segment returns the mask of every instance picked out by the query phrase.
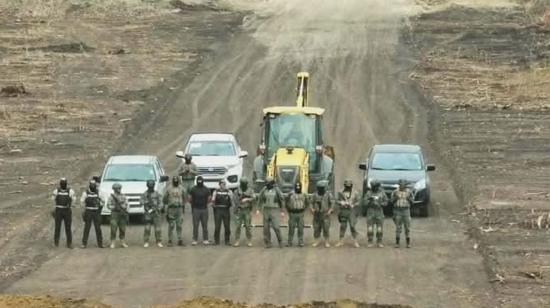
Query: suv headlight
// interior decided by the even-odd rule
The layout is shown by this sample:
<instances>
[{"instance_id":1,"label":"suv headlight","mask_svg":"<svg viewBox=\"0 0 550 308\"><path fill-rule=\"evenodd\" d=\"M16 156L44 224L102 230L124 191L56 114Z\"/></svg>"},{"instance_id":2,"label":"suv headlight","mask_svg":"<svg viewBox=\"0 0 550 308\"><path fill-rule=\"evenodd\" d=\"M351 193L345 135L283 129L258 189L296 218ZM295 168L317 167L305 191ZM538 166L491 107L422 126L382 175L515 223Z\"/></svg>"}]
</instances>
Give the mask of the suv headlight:
<instances>
[{"instance_id":1,"label":"suv headlight","mask_svg":"<svg viewBox=\"0 0 550 308\"><path fill-rule=\"evenodd\" d=\"M418 181L414 184L414 189L417 190L421 190L426 188L426 179L422 179Z\"/></svg>"}]
</instances>

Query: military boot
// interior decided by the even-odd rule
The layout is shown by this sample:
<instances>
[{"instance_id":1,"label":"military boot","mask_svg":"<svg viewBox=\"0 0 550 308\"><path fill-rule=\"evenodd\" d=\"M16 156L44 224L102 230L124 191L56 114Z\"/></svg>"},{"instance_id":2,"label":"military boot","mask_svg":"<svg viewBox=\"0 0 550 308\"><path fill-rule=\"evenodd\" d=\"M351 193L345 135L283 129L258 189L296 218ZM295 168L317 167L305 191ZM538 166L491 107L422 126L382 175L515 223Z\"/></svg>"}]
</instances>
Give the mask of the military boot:
<instances>
[{"instance_id":1,"label":"military boot","mask_svg":"<svg viewBox=\"0 0 550 308\"><path fill-rule=\"evenodd\" d=\"M253 245L251 241L250 240L247 244L248 247L252 247Z\"/></svg>"},{"instance_id":2,"label":"military boot","mask_svg":"<svg viewBox=\"0 0 550 308\"><path fill-rule=\"evenodd\" d=\"M162 248L164 247L162 243L163 242L158 241L160 242L157 242L157 247Z\"/></svg>"},{"instance_id":3,"label":"military boot","mask_svg":"<svg viewBox=\"0 0 550 308\"><path fill-rule=\"evenodd\" d=\"M374 245L372 240L369 240L367 244L368 249L369 248L373 247L373 245Z\"/></svg>"},{"instance_id":4,"label":"military boot","mask_svg":"<svg viewBox=\"0 0 550 308\"><path fill-rule=\"evenodd\" d=\"M355 240L354 243L354 247L356 248L360 248L360 246L357 240Z\"/></svg>"},{"instance_id":5,"label":"military boot","mask_svg":"<svg viewBox=\"0 0 550 308\"><path fill-rule=\"evenodd\" d=\"M396 238L395 248L400 248L400 239L401 238L397 237Z\"/></svg>"},{"instance_id":6,"label":"military boot","mask_svg":"<svg viewBox=\"0 0 550 308\"><path fill-rule=\"evenodd\" d=\"M184 245L183 240L178 240L178 246L180 246L185 247L185 243Z\"/></svg>"},{"instance_id":7,"label":"military boot","mask_svg":"<svg viewBox=\"0 0 550 308\"><path fill-rule=\"evenodd\" d=\"M150 247L149 246L149 242L145 242L143 247L146 248Z\"/></svg>"},{"instance_id":8,"label":"military boot","mask_svg":"<svg viewBox=\"0 0 550 308\"><path fill-rule=\"evenodd\" d=\"M240 245L240 241L236 241L233 245L235 247L239 247Z\"/></svg>"},{"instance_id":9,"label":"military boot","mask_svg":"<svg viewBox=\"0 0 550 308\"><path fill-rule=\"evenodd\" d=\"M124 248L128 248L128 245L123 241L121 241L121 246Z\"/></svg>"},{"instance_id":10,"label":"military boot","mask_svg":"<svg viewBox=\"0 0 550 308\"><path fill-rule=\"evenodd\" d=\"M410 239L408 236L406 239L406 248L411 248Z\"/></svg>"},{"instance_id":11,"label":"military boot","mask_svg":"<svg viewBox=\"0 0 550 308\"><path fill-rule=\"evenodd\" d=\"M328 240L325 240L324 246L326 247L324 248L330 248L331 246Z\"/></svg>"},{"instance_id":12,"label":"military boot","mask_svg":"<svg viewBox=\"0 0 550 308\"><path fill-rule=\"evenodd\" d=\"M319 243L318 239L317 241L316 239L312 245L312 247L318 247Z\"/></svg>"},{"instance_id":13,"label":"military boot","mask_svg":"<svg viewBox=\"0 0 550 308\"><path fill-rule=\"evenodd\" d=\"M344 243L343 239L340 239L336 245L334 246L336 247L340 247L344 245Z\"/></svg>"}]
</instances>

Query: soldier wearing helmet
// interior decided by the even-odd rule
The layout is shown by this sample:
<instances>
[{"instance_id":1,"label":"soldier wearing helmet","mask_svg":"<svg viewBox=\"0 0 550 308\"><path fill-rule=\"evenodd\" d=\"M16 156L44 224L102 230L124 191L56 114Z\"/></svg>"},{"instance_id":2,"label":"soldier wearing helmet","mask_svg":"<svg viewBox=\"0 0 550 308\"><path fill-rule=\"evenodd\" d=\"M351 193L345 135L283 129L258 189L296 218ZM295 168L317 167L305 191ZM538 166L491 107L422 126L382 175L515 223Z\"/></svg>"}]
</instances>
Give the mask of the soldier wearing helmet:
<instances>
[{"instance_id":1,"label":"soldier wearing helmet","mask_svg":"<svg viewBox=\"0 0 550 308\"><path fill-rule=\"evenodd\" d=\"M327 189L328 181L324 180L316 182L316 192L311 196L310 203L310 209L313 214L314 242L312 246L317 247L322 233L324 240L325 247L330 248L329 238L330 224L330 216L333 210L334 199L332 195Z\"/></svg>"},{"instance_id":2,"label":"soldier wearing helmet","mask_svg":"<svg viewBox=\"0 0 550 308\"><path fill-rule=\"evenodd\" d=\"M398 182L398 188L393 192L391 197L391 201L393 205L393 219L396 225L396 242L395 247L398 248L400 247L400 235L403 228L405 233L406 239L406 247L409 248L411 247L410 240L410 224L411 226L410 208L413 202L413 194L411 190L407 187L407 181L401 178Z\"/></svg>"},{"instance_id":3,"label":"soldier wearing helmet","mask_svg":"<svg viewBox=\"0 0 550 308\"><path fill-rule=\"evenodd\" d=\"M253 190L249 185L248 180L245 176L240 179L240 186L235 192L234 196L236 205L235 212L236 229L234 246L237 247L240 245L240 240L241 230L242 226L244 226L248 243L247 244L248 248L252 246L252 235L251 212L254 204L255 198L255 194Z\"/></svg>"},{"instance_id":4,"label":"soldier wearing helmet","mask_svg":"<svg viewBox=\"0 0 550 308\"><path fill-rule=\"evenodd\" d=\"M338 192L336 200L339 209L338 218L340 225L339 241L336 245L336 247L344 246L344 241L343 241L348 224L354 243L354 247L359 248L360 246L357 240L357 232L355 228L356 223L357 219L357 215L356 210L360 207L358 207L360 200L359 194L353 190L353 182L349 179L344 180L344 187L342 191Z\"/></svg>"},{"instance_id":5,"label":"soldier wearing helmet","mask_svg":"<svg viewBox=\"0 0 550 308\"><path fill-rule=\"evenodd\" d=\"M68 182L66 178L61 178L59 182L59 186L54 190L52 198L54 202L55 208L52 213L55 219L54 242L55 247L59 247L59 242L62 222L64 224L67 248L72 248L72 233L71 229L72 221L72 212L71 208L75 201L75 192L68 186Z\"/></svg>"},{"instance_id":6,"label":"soldier wearing helmet","mask_svg":"<svg viewBox=\"0 0 550 308\"><path fill-rule=\"evenodd\" d=\"M128 209L128 205L126 196L121 193L122 185L118 183L114 183L112 186L113 192L109 197L107 204L108 207L111 211L111 217L110 222L111 228L111 232L110 236L111 240L110 248L115 248L117 231L118 231L119 235L119 239L123 248L127 248L128 246L125 242L126 224L127 226L129 218Z\"/></svg>"},{"instance_id":7,"label":"soldier wearing helmet","mask_svg":"<svg viewBox=\"0 0 550 308\"><path fill-rule=\"evenodd\" d=\"M89 182L88 189L82 193L81 199L81 203L85 208L83 215L84 225L82 241L82 248L86 248L89 236L89 234L92 224L93 224L95 230L97 246L100 248L103 248L102 242L103 242L101 226L101 212L104 202L99 195L97 184L94 179Z\"/></svg>"},{"instance_id":8,"label":"soldier wearing helmet","mask_svg":"<svg viewBox=\"0 0 550 308\"><path fill-rule=\"evenodd\" d=\"M184 155L184 162L180 167L179 171L179 175L181 176L183 186L188 193L191 190L195 183L195 179L199 174L197 168L197 167L192 161L192 156L189 152Z\"/></svg>"},{"instance_id":9,"label":"soldier wearing helmet","mask_svg":"<svg viewBox=\"0 0 550 308\"><path fill-rule=\"evenodd\" d=\"M174 237L174 228L176 233L178 241L178 246L184 246L182 235L182 227L184 207L187 197L187 192L183 186L181 185L179 176L173 176L171 185L166 188L163 199L164 204L166 207L166 216L168 224L168 246L173 245Z\"/></svg>"},{"instance_id":10,"label":"soldier wearing helmet","mask_svg":"<svg viewBox=\"0 0 550 308\"><path fill-rule=\"evenodd\" d=\"M373 243L374 233L376 233L377 246L381 248L383 245L382 241L383 235L383 230L384 216L383 207L387 205L388 199L379 182L375 180L370 182L370 190L364 195L363 204L367 210L367 227L368 247L372 247Z\"/></svg>"},{"instance_id":11,"label":"soldier wearing helmet","mask_svg":"<svg viewBox=\"0 0 550 308\"><path fill-rule=\"evenodd\" d=\"M280 230L280 216L284 215L283 209L284 197L278 187L275 187L275 181L271 176L266 179L266 186L261 191L258 197L259 207L263 212L263 221L264 241L266 248L272 248L271 235L271 227L274 231L278 241L279 247L282 248L282 238Z\"/></svg>"},{"instance_id":12,"label":"soldier wearing helmet","mask_svg":"<svg viewBox=\"0 0 550 308\"><path fill-rule=\"evenodd\" d=\"M304 212L308 205L308 201L307 194L303 192L302 185L298 180L294 186L294 190L287 195L286 202L286 207L289 216L288 221L288 240L287 246L291 247L293 244L293 239L295 231L297 230L298 240L298 245L302 248L304 245Z\"/></svg>"},{"instance_id":13,"label":"soldier wearing helmet","mask_svg":"<svg viewBox=\"0 0 550 308\"><path fill-rule=\"evenodd\" d=\"M145 224L144 231L144 246L145 248L149 247L149 240L151 232L151 227L154 227L156 243L159 248L163 248L161 237L161 214L164 210L161 196L155 189L156 184L154 180L147 180L146 185L147 189L141 196L140 200L140 204L144 209L144 220Z\"/></svg>"},{"instance_id":14,"label":"soldier wearing helmet","mask_svg":"<svg viewBox=\"0 0 550 308\"><path fill-rule=\"evenodd\" d=\"M266 166L264 159L265 151L265 144L259 144L257 151L257 155L253 163L253 175L252 179L255 186L255 192L259 193L263 186L265 180Z\"/></svg>"}]
</instances>

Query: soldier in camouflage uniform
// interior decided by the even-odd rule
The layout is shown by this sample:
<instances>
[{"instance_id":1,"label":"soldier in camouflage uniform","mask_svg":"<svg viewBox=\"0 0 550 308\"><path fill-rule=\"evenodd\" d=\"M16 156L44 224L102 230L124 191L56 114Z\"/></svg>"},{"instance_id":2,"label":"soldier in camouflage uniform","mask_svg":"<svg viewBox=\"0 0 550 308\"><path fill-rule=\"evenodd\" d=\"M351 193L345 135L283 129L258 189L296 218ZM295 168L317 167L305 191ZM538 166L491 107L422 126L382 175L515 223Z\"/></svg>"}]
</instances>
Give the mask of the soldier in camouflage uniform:
<instances>
[{"instance_id":1,"label":"soldier in camouflage uniform","mask_svg":"<svg viewBox=\"0 0 550 308\"><path fill-rule=\"evenodd\" d=\"M287 246L291 247L292 245L294 234L297 228L298 241L298 245L303 248L304 244L304 212L308 205L308 200L307 195L302 192L302 186L300 182L296 182L294 186L294 191L288 194L286 201L286 208L289 216L288 221L288 241Z\"/></svg>"},{"instance_id":2,"label":"soldier in camouflage uniform","mask_svg":"<svg viewBox=\"0 0 550 308\"><path fill-rule=\"evenodd\" d=\"M395 247L398 248L400 247L400 236L403 226L405 232L407 249L411 247L410 242L410 227L411 223L410 210L410 206L412 205L414 197L412 192L407 186L407 181L402 179L398 181L399 187L393 192L391 197L391 201L393 205L393 219L396 225L396 242Z\"/></svg>"},{"instance_id":3,"label":"soldier in camouflage uniform","mask_svg":"<svg viewBox=\"0 0 550 308\"><path fill-rule=\"evenodd\" d=\"M125 195L121 193L122 186L118 183L114 183L112 187L113 191L108 200L107 206L111 211L110 225L111 227L111 241L110 248L115 248L116 236L118 230L119 234L119 238L121 242L121 246L126 249L128 246L125 242L125 236L126 226L128 222L129 217L128 212L128 206L127 199Z\"/></svg>"},{"instance_id":4,"label":"soldier in camouflage uniform","mask_svg":"<svg viewBox=\"0 0 550 308\"><path fill-rule=\"evenodd\" d=\"M384 245L382 244L383 232L384 216L383 207L387 205L388 199L386 195L381 186L380 182L376 181L371 181L371 188L365 195L363 200L363 204L367 209L367 227L368 247L373 247L373 241L375 230L376 232L377 246L381 248Z\"/></svg>"},{"instance_id":5,"label":"soldier in camouflage uniform","mask_svg":"<svg viewBox=\"0 0 550 308\"><path fill-rule=\"evenodd\" d=\"M275 182L273 178L269 177L266 180L266 186L263 188L258 197L259 207L263 212L263 218L264 240L266 248L272 248L271 237L271 232L270 228L273 228L277 238L280 248L282 248L282 238L280 230L280 221L279 216L284 213L282 207L283 207L284 197L281 191L275 186Z\"/></svg>"},{"instance_id":6,"label":"soldier in camouflage uniform","mask_svg":"<svg viewBox=\"0 0 550 308\"><path fill-rule=\"evenodd\" d=\"M317 182L316 186L317 190L311 197L310 202L310 208L313 214L314 242L312 246L316 248L319 244L319 239L322 232L326 248L330 247L329 239L330 223L330 216L333 211L333 207L334 199L331 193L327 189L328 181L323 180Z\"/></svg>"},{"instance_id":7,"label":"soldier in camouflage uniform","mask_svg":"<svg viewBox=\"0 0 550 308\"><path fill-rule=\"evenodd\" d=\"M168 224L168 246L172 246L174 241L174 228L176 233L178 241L178 246L184 246L182 235L182 227L184 207L187 197L187 193L182 185L180 185L180 180L178 176L174 176L172 179L172 183L166 190L164 194L163 200L166 207L166 216Z\"/></svg>"},{"instance_id":8,"label":"soldier in camouflage uniform","mask_svg":"<svg viewBox=\"0 0 550 308\"><path fill-rule=\"evenodd\" d=\"M248 242L247 245L248 247L252 247L252 234L251 213L253 205L255 199L255 195L253 189L249 185L247 177L242 177L240 181L240 187L236 190L234 195L236 207L235 208L235 217L236 227L235 242L233 246L238 247L240 244L241 227L244 225Z\"/></svg>"},{"instance_id":9,"label":"soldier in camouflage uniform","mask_svg":"<svg viewBox=\"0 0 550 308\"><path fill-rule=\"evenodd\" d=\"M186 192L189 192L195 184L195 177L199 175L198 173L197 166L192 162L192 158L191 154L187 153L184 156L184 164L181 165L179 171L179 175L180 175L182 179L182 183L184 187Z\"/></svg>"},{"instance_id":10,"label":"soldier in camouflage uniform","mask_svg":"<svg viewBox=\"0 0 550 308\"><path fill-rule=\"evenodd\" d=\"M344 241L343 241L348 224L354 241L354 247L359 248L360 246L357 240L357 232L355 228L356 223L357 219L357 211L360 200L359 194L355 191L353 191L353 184L351 180L348 179L344 181L344 189L337 194L337 198L336 202L339 208L338 219L340 223L340 231L339 235L340 241L336 244L336 248L344 245Z\"/></svg>"},{"instance_id":11,"label":"soldier in camouflage uniform","mask_svg":"<svg viewBox=\"0 0 550 308\"><path fill-rule=\"evenodd\" d=\"M144 246L145 248L149 247L149 240L151 232L151 228L153 225L155 232L155 236L157 245L160 249L163 247L161 239L161 212L164 210L163 207L161 195L155 190L155 180L149 180L146 182L147 190L141 195L140 202L140 206L143 206L144 210L144 220L145 224L144 233Z\"/></svg>"}]
</instances>

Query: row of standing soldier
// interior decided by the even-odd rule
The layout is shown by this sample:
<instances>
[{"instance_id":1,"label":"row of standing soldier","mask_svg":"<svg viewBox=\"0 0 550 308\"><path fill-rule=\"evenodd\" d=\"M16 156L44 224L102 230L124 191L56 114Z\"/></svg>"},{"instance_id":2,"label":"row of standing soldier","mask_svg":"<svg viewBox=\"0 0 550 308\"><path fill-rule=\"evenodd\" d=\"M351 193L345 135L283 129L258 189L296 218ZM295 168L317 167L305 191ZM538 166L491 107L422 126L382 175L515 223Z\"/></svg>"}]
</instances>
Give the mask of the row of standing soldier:
<instances>
[{"instance_id":1,"label":"row of standing soldier","mask_svg":"<svg viewBox=\"0 0 550 308\"><path fill-rule=\"evenodd\" d=\"M368 246L374 246L374 235L378 247L383 247L382 241L384 218L383 207L387 205L389 200L377 181L372 182L370 190L363 196L353 189L351 180L345 180L343 190L337 193L335 198L327 189L327 181L317 182L316 192L310 195L303 193L300 183L296 183L293 191L285 196L275 185L272 178L266 179L266 186L259 194L255 194L245 177L241 179L240 186L234 193L226 188L223 180L213 194L204 185L202 177L197 177L197 185L192 187L184 179L182 184L179 179L184 174L180 171L180 176L173 177L171 184L162 196L154 190L155 181L147 181L147 191L140 197L145 213L144 247L148 247L152 228L154 228L157 245L162 248L161 221L164 214L168 222L168 245L175 243L174 232L177 238L177 244L183 246L182 231L183 210L187 201L191 204L193 220L193 245L198 245L198 226L202 225L203 244L210 244L208 237L208 203L213 205L215 223L214 244L219 244L222 223L224 228L224 244L230 245L230 207L234 208L234 216L236 223L236 232L234 246L239 246L242 226L246 229L247 246L252 246L252 226L251 221L253 208L263 212L264 242L267 247L272 247L271 228L275 233L279 246L283 245L280 229L280 217L288 213L288 229L287 246L292 246L294 237L297 232L298 246L304 246L304 212L309 209L313 215L314 247L318 246L322 235L325 247L329 247L330 217L334 209L338 208L338 220L340 224L339 242L335 246L341 246L348 227L354 240L354 246L359 247L355 225L362 211L367 217L367 228ZM86 247L91 226L95 228L98 247L103 247L100 224L103 201L98 194L96 182L91 181L88 188L82 195L81 201L85 207L83 217L85 224L81 246ZM74 191L68 187L66 179L62 179L58 188L54 192L56 208L53 214L55 218L55 228L54 243L58 247L61 226L64 221L68 248L72 246L71 221L71 205L74 201ZM113 185L113 192L109 197L107 205L111 211L111 248L115 247L117 232L122 247L127 247L125 241L125 232L128 221L128 205L125 197L121 192L122 186L118 183ZM406 187L406 181L399 181L399 188L394 191L391 197L394 208L394 221L396 225L396 247L400 246L400 234L404 226L407 247L410 247L410 206L412 202L412 194Z\"/></svg>"}]
</instances>

